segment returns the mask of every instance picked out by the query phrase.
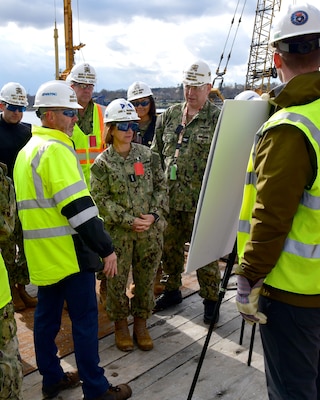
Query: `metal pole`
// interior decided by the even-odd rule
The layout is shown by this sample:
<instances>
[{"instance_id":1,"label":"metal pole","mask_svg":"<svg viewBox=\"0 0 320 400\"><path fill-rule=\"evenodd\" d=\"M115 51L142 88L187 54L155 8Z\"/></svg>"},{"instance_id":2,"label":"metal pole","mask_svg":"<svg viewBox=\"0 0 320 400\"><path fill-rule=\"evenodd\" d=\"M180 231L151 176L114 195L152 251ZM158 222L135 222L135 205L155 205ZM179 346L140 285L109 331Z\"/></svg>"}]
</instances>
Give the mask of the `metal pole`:
<instances>
[{"instance_id":1,"label":"metal pole","mask_svg":"<svg viewBox=\"0 0 320 400\"><path fill-rule=\"evenodd\" d=\"M214 328L215 322L217 316L223 299L226 292L229 279L231 275L237 252L237 246L235 241L233 249L228 258L227 263L222 280L220 287L218 300L215 307L212 320L210 324L206 338L199 360L197 367L190 390L188 395L187 400L191 400L193 395L200 372L205 356L211 336Z\"/></svg>"}]
</instances>

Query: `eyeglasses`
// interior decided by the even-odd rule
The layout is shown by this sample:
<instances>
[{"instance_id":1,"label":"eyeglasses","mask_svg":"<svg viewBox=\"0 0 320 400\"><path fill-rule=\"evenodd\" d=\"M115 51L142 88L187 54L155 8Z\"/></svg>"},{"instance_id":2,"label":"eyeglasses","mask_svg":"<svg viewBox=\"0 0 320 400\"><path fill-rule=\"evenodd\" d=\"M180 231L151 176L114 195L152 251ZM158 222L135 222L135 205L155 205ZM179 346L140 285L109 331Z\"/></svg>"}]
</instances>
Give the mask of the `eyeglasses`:
<instances>
[{"instance_id":1,"label":"eyeglasses","mask_svg":"<svg viewBox=\"0 0 320 400\"><path fill-rule=\"evenodd\" d=\"M206 88L206 84L199 86L188 85L184 85L184 90L189 91L189 90L198 91L202 91Z\"/></svg>"},{"instance_id":2,"label":"eyeglasses","mask_svg":"<svg viewBox=\"0 0 320 400\"><path fill-rule=\"evenodd\" d=\"M150 104L150 100L144 100L140 101L138 100L134 100L136 101L131 101L131 103L135 106L133 107L138 107L140 105L143 107L145 107Z\"/></svg>"},{"instance_id":3,"label":"eyeglasses","mask_svg":"<svg viewBox=\"0 0 320 400\"><path fill-rule=\"evenodd\" d=\"M138 132L139 130L139 124L134 122L121 122L119 123L115 123L115 125L119 131L123 131L125 132L129 130L130 129L134 132Z\"/></svg>"},{"instance_id":4,"label":"eyeglasses","mask_svg":"<svg viewBox=\"0 0 320 400\"><path fill-rule=\"evenodd\" d=\"M63 110L56 109L52 110L46 110L49 111L56 112L56 113L60 112L61 113L65 116L72 118L76 116L78 116L78 109L67 109ZM48 112L45 112L41 115L44 115Z\"/></svg>"},{"instance_id":5,"label":"eyeglasses","mask_svg":"<svg viewBox=\"0 0 320 400\"><path fill-rule=\"evenodd\" d=\"M66 109L61 111L63 115L68 117L72 118L76 116L78 116L78 109Z\"/></svg>"},{"instance_id":6,"label":"eyeglasses","mask_svg":"<svg viewBox=\"0 0 320 400\"><path fill-rule=\"evenodd\" d=\"M92 84L87 84L83 83L73 82L73 85L81 88L82 89L93 89L94 87L94 85Z\"/></svg>"},{"instance_id":7,"label":"eyeglasses","mask_svg":"<svg viewBox=\"0 0 320 400\"><path fill-rule=\"evenodd\" d=\"M6 109L12 112L16 112L17 111L22 112L26 111L26 107L24 106L15 105L6 103L5 104Z\"/></svg>"}]
</instances>

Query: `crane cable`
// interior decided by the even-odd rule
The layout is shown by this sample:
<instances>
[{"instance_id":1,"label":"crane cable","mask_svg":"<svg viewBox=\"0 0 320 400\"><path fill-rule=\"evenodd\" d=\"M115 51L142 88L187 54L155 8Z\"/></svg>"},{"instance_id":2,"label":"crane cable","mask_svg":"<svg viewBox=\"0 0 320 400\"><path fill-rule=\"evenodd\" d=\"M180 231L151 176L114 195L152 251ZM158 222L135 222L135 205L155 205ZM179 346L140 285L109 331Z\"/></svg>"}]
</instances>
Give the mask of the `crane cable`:
<instances>
[{"instance_id":1,"label":"crane cable","mask_svg":"<svg viewBox=\"0 0 320 400\"><path fill-rule=\"evenodd\" d=\"M221 73L220 70L220 66L222 61L224 57L224 53L226 48L235 19L235 18L240 1L241 0L238 0L233 17L231 23L230 27L220 59L219 64L216 70L216 77L213 82L214 85L215 80L219 78L221 81L219 86L221 88L223 81L223 75L226 73L228 64L230 60L231 56L231 55L240 24L242 20L242 17L246 3L247 0L245 0L242 9L238 22L238 24L235 32L230 50L227 59L224 69Z\"/></svg>"},{"instance_id":2,"label":"crane cable","mask_svg":"<svg viewBox=\"0 0 320 400\"><path fill-rule=\"evenodd\" d=\"M79 1L77 0L77 17L78 33L78 41L80 45L82 44L81 40L80 39L80 14L79 9L80 11L79 5ZM80 51L82 58L83 61L85 61L85 58L82 51L82 47L80 47L78 50Z\"/></svg>"}]
</instances>

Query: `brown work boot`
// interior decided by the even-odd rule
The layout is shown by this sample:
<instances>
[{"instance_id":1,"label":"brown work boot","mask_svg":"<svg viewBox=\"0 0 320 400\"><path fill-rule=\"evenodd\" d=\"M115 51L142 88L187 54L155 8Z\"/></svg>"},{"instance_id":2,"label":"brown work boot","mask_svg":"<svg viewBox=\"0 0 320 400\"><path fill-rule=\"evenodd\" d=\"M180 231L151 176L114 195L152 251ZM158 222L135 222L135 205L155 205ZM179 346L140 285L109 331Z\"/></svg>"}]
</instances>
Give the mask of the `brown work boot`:
<instances>
[{"instance_id":1,"label":"brown work boot","mask_svg":"<svg viewBox=\"0 0 320 400\"><path fill-rule=\"evenodd\" d=\"M163 273L162 268L160 265L159 268L158 268L154 282L154 294L156 297L160 295L164 292L165 288L165 287L161 282L162 275Z\"/></svg>"},{"instance_id":2,"label":"brown work boot","mask_svg":"<svg viewBox=\"0 0 320 400\"><path fill-rule=\"evenodd\" d=\"M20 297L24 303L26 307L31 307L29 308L36 307L38 301L36 297L33 297L28 294L25 288L25 285L19 284L17 286Z\"/></svg>"},{"instance_id":3,"label":"brown work boot","mask_svg":"<svg viewBox=\"0 0 320 400\"><path fill-rule=\"evenodd\" d=\"M103 309L106 309L107 290L107 282L106 278L104 278L100 280L99 297L99 302L102 306Z\"/></svg>"},{"instance_id":4,"label":"brown work boot","mask_svg":"<svg viewBox=\"0 0 320 400\"><path fill-rule=\"evenodd\" d=\"M124 320L119 320L114 322L115 328L115 342L117 347L122 351L129 352L127 351L132 351L134 347L133 343L128 327L128 323L127 319L122 319Z\"/></svg>"},{"instance_id":5,"label":"brown work boot","mask_svg":"<svg viewBox=\"0 0 320 400\"><path fill-rule=\"evenodd\" d=\"M120 384L116 386L111 385L107 391L101 395L91 400L125 400L131 397L132 393L132 391L129 385L127 384ZM86 400L86 397L84 397L84 400Z\"/></svg>"},{"instance_id":6,"label":"brown work boot","mask_svg":"<svg viewBox=\"0 0 320 400\"><path fill-rule=\"evenodd\" d=\"M15 286L11 286L11 290L12 300L14 306L14 310L17 311L21 311L27 308L24 302L21 298L17 287L14 285Z\"/></svg>"},{"instance_id":7,"label":"brown work boot","mask_svg":"<svg viewBox=\"0 0 320 400\"><path fill-rule=\"evenodd\" d=\"M145 319L138 317L134 317L134 322L133 337L135 341L136 341L139 348L144 351L148 351L153 349L153 342L146 326L146 319Z\"/></svg>"},{"instance_id":8,"label":"brown work boot","mask_svg":"<svg viewBox=\"0 0 320 400\"><path fill-rule=\"evenodd\" d=\"M55 397L62 391L68 389L74 388L80 385L80 381L78 371L73 371L75 372L66 372L61 380L57 383L53 385L47 387L43 386L42 389L43 399L50 399Z\"/></svg>"}]
</instances>

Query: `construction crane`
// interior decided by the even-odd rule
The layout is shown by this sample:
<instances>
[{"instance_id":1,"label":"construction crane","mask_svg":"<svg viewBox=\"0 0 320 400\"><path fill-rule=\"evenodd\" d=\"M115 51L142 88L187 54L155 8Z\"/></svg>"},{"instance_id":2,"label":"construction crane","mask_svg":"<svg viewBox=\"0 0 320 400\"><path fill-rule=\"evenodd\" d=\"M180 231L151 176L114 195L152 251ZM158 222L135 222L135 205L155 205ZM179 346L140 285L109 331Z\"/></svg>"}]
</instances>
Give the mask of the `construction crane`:
<instances>
[{"instance_id":1,"label":"construction crane","mask_svg":"<svg viewBox=\"0 0 320 400\"><path fill-rule=\"evenodd\" d=\"M71 0L64 0L64 22L65 44L66 67L64 71L60 73L59 70L58 42L58 32L56 26L56 20L55 23L54 33L55 51L55 76L57 80L65 80L67 76L71 70L74 64L74 57L75 51L79 50L86 45L82 43L76 46L73 45L73 38L72 15Z\"/></svg>"},{"instance_id":2,"label":"construction crane","mask_svg":"<svg viewBox=\"0 0 320 400\"><path fill-rule=\"evenodd\" d=\"M235 20L238 8L240 4L241 0L238 0L233 17L231 23L227 37L220 59L219 64L216 70L216 76L213 81L211 92L208 98L217 105L222 106L224 99L222 92L222 87L224 79L224 75L225 75L227 71L227 67L231 57L231 53L234 45L236 36L239 28L246 3L247 0L244 0L242 7L241 13L239 17L237 26L233 35L231 46L224 69L220 70L221 64L224 58L224 53L226 49L233 27ZM218 88L215 88L215 82L219 82Z\"/></svg>"},{"instance_id":3,"label":"construction crane","mask_svg":"<svg viewBox=\"0 0 320 400\"><path fill-rule=\"evenodd\" d=\"M255 19L250 50L247 72L246 76L245 89L249 89L257 91L259 94L270 91L270 84L271 78L276 78L276 72L273 63L273 55L272 51L268 46L270 35L271 27L275 12L280 11L281 4L281 0L258 0L257 3Z\"/></svg>"},{"instance_id":4,"label":"construction crane","mask_svg":"<svg viewBox=\"0 0 320 400\"><path fill-rule=\"evenodd\" d=\"M249 61L248 59L245 87L245 89L255 90L259 94L269 91L271 78L276 78L276 71L273 65L273 55L272 51L268 46L273 19L276 12L280 11L281 4L281 0L257 0L254 25L250 48ZM224 56L227 45L240 3L240 0L238 0L226 41L221 55L219 64L216 71L216 76L213 82L213 87L209 97L213 101L218 104L223 102L224 97L222 93L222 88L224 77L227 71L227 67L235 41L246 3L246 0L244 0L236 29L233 37L231 46L224 69L220 70L220 66ZM219 81L219 87L215 89L214 84Z\"/></svg>"}]
</instances>

